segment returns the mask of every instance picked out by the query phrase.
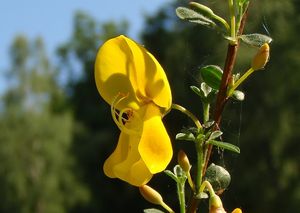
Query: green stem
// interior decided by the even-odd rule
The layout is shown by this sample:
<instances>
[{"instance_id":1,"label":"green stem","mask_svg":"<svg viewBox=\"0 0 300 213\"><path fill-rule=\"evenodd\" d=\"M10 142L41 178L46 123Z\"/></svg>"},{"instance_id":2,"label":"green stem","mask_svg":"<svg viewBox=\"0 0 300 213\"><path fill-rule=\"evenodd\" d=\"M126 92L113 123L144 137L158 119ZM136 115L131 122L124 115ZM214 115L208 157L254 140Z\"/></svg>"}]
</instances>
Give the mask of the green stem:
<instances>
[{"instance_id":1,"label":"green stem","mask_svg":"<svg viewBox=\"0 0 300 213\"><path fill-rule=\"evenodd\" d=\"M185 181L178 181L177 184L177 190L179 201L180 207L180 211L181 213L185 213L185 188L184 184L185 186Z\"/></svg>"},{"instance_id":2,"label":"green stem","mask_svg":"<svg viewBox=\"0 0 300 213\"><path fill-rule=\"evenodd\" d=\"M236 81L232 87L231 87L227 93L227 96L230 97L236 88L250 75L255 71L253 68L251 68L247 70L246 73L242 74L244 75L240 77L237 82Z\"/></svg>"},{"instance_id":3,"label":"green stem","mask_svg":"<svg viewBox=\"0 0 300 213\"><path fill-rule=\"evenodd\" d=\"M228 0L229 7L230 19L231 29L230 33L231 32L230 36L235 40L236 40L236 27L235 12L233 1L234 0Z\"/></svg>"},{"instance_id":4,"label":"green stem","mask_svg":"<svg viewBox=\"0 0 300 213\"><path fill-rule=\"evenodd\" d=\"M196 145L197 159L197 174L195 186L195 190L196 194L199 194L200 192L200 188L202 181L203 171L204 163L203 152L203 148L202 141L196 141Z\"/></svg>"},{"instance_id":5,"label":"green stem","mask_svg":"<svg viewBox=\"0 0 300 213\"><path fill-rule=\"evenodd\" d=\"M162 201L162 203L160 203L161 206L170 213L175 213L167 204Z\"/></svg>"},{"instance_id":6,"label":"green stem","mask_svg":"<svg viewBox=\"0 0 300 213\"><path fill-rule=\"evenodd\" d=\"M186 115L193 120L193 121L198 129L202 129L202 126L200 122L194 114L193 114L185 108L177 104L172 104L172 108L178 110Z\"/></svg>"},{"instance_id":7,"label":"green stem","mask_svg":"<svg viewBox=\"0 0 300 213\"><path fill-rule=\"evenodd\" d=\"M204 122L203 120L204 123L209 121L209 116L210 104L208 103L203 103L203 118Z\"/></svg>"}]
</instances>

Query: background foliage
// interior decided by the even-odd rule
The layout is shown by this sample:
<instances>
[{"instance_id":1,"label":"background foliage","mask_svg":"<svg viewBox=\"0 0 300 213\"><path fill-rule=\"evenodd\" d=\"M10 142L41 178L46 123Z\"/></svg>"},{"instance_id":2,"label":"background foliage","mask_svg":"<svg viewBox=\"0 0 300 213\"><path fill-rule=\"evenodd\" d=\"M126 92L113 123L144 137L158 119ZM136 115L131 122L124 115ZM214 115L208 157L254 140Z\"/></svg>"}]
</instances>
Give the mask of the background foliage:
<instances>
[{"instance_id":1,"label":"background foliage","mask_svg":"<svg viewBox=\"0 0 300 213\"><path fill-rule=\"evenodd\" d=\"M0 212L120 212L125 208L135 212L151 206L142 199L137 189L122 182L105 177L102 170L103 162L113 150L119 134L111 118L108 105L100 98L95 86L93 69L95 55L99 46L107 39L119 34L126 34L128 27L126 21L102 23L79 11L74 17L73 33L68 41L58 46L56 63L50 61L45 53L42 37L31 41L24 36L17 36L12 42L10 54L11 58L11 65L5 73L10 86L1 100L0 111L0 190ZM250 78L242 88L247 96L243 103L231 102L225 110L223 129L227 137L241 148L241 155L223 153L215 156L214 161L224 166L232 173L232 182L229 188L223 195L225 208L242 207L245 212L296 212L300 207L300 158L299 151L300 131L300 101L299 97L300 65L300 45L298 36L300 25L299 2L295 0L272 0L252 0L245 33L258 32L268 34L274 39L271 45L271 59L265 70L257 73ZM163 7L154 15L145 17L145 26L141 36L141 41L157 58L165 69L172 88L174 102L179 103L197 113L201 111L200 100L189 90L189 84L197 85L200 81L197 69L202 66L215 63L223 66L226 50L226 44L218 34L205 28L181 22L175 15L174 8L179 5L183 5L188 1L176 1ZM161 191L168 203L176 209L176 202L171 194L175 192L175 185L164 175L160 174L149 183ZM172 139L183 126L189 126L189 121L184 117L172 111L164 120ZM239 62L235 68L235 72L242 72L248 68L252 54L255 50L251 47L242 45L239 51ZM226 15L223 5L217 1L200 1L210 6L220 14ZM183 148L192 155L189 144L182 144L174 140L174 149Z\"/></svg>"}]
</instances>

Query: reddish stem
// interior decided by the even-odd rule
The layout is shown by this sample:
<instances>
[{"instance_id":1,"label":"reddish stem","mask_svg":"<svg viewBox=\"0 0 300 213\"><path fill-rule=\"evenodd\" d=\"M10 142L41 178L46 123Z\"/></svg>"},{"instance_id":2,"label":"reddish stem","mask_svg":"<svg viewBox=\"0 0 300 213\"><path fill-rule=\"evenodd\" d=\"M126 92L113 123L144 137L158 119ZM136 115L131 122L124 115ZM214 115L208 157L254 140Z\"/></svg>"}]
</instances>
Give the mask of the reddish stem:
<instances>
[{"instance_id":1,"label":"reddish stem","mask_svg":"<svg viewBox=\"0 0 300 213\"><path fill-rule=\"evenodd\" d=\"M239 45L239 43L235 44L229 44L228 46L226 59L224 67L224 72L221 81L219 92L217 97L216 106L214 113L214 118L215 122L214 129L219 129L220 123L221 125L222 114L227 101L228 100L227 95L227 91L228 85L232 77L232 71L235 63L237 52ZM194 195L191 200L188 207L187 212L192 213L196 213L199 203L200 200ZM205 164L203 170L203 178L205 175L206 169L211 155L212 149L212 145L208 145ZM248 12L248 7L242 18L239 30L238 31L238 35L241 35L243 32Z\"/></svg>"},{"instance_id":2,"label":"reddish stem","mask_svg":"<svg viewBox=\"0 0 300 213\"><path fill-rule=\"evenodd\" d=\"M217 97L216 106L214 113L214 118L215 124L213 128L215 130L219 129L220 123L221 125L222 114L224 110L224 108L228 99L227 95L227 91L228 85L232 77L232 72L236 59L238 49L239 45L239 41L235 44L229 44L228 46L226 59L224 67L224 71L222 76L221 83L218 95ZM209 144L207 150L207 152L205 164L203 170L203 176L205 175L206 169L208 165L212 151L212 146L213 145ZM238 35L241 35L243 32L246 20L248 13L248 7L242 18L239 30L238 31Z\"/></svg>"}]
</instances>

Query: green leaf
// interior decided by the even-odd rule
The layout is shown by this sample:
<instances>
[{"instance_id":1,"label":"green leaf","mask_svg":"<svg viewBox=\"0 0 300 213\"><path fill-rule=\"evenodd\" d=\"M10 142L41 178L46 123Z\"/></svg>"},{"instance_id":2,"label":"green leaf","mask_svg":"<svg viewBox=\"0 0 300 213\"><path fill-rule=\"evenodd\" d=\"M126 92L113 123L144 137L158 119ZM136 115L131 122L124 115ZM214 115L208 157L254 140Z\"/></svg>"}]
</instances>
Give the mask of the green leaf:
<instances>
[{"instance_id":1,"label":"green leaf","mask_svg":"<svg viewBox=\"0 0 300 213\"><path fill-rule=\"evenodd\" d=\"M209 181L213 187L214 191L219 192L217 191L221 192L226 189L229 185L231 181L231 177L228 171L224 168L218 165L216 165L212 163L207 169L205 176L205 180Z\"/></svg>"},{"instance_id":2,"label":"green leaf","mask_svg":"<svg viewBox=\"0 0 300 213\"><path fill-rule=\"evenodd\" d=\"M208 98L209 93L210 94L212 90L213 89L204 82L202 82L201 85L201 90L206 98L207 96Z\"/></svg>"},{"instance_id":3,"label":"green leaf","mask_svg":"<svg viewBox=\"0 0 300 213\"><path fill-rule=\"evenodd\" d=\"M214 14L215 13L211 10L212 9L204 5L197 2L190 2L189 5L197 12L203 15L204 16L213 16Z\"/></svg>"},{"instance_id":4,"label":"green leaf","mask_svg":"<svg viewBox=\"0 0 300 213\"><path fill-rule=\"evenodd\" d=\"M247 34L239 36L239 37L243 42L252 46L259 47L260 47L264 44L266 43L270 43L272 42L272 38L268 36L261 34L255 33L253 34Z\"/></svg>"},{"instance_id":5,"label":"green leaf","mask_svg":"<svg viewBox=\"0 0 300 213\"><path fill-rule=\"evenodd\" d=\"M176 12L177 16L181 19L190 21L191 22L200 24L206 26L210 27L214 27L216 26L215 22L208 18L193 10L185 7L178 7L176 10Z\"/></svg>"},{"instance_id":6,"label":"green leaf","mask_svg":"<svg viewBox=\"0 0 300 213\"><path fill-rule=\"evenodd\" d=\"M216 94L216 90L211 90L213 89L204 82L202 82L201 85L201 89L195 86L190 86L190 87L194 93L195 93L201 98L202 102L211 103L214 99Z\"/></svg>"},{"instance_id":7,"label":"green leaf","mask_svg":"<svg viewBox=\"0 0 300 213\"><path fill-rule=\"evenodd\" d=\"M200 73L202 78L207 85L216 90L218 90L220 86L221 81L223 72L221 68L217 66L213 65L210 65L203 67L200 69Z\"/></svg>"},{"instance_id":8,"label":"green leaf","mask_svg":"<svg viewBox=\"0 0 300 213\"><path fill-rule=\"evenodd\" d=\"M185 173L181 167L179 166L181 165L175 165L173 169L174 173L177 178L177 179L182 177L186 174Z\"/></svg>"},{"instance_id":9,"label":"green leaf","mask_svg":"<svg viewBox=\"0 0 300 213\"><path fill-rule=\"evenodd\" d=\"M220 148L228 150L233 152L240 153L240 151L239 147L236 146L230 143L219 141L214 140L210 140L206 143L210 144L220 147Z\"/></svg>"},{"instance_id":10,"label":"green leaf","mask_svg":"<svg viewBox=\"0 0 300 213\"><path fill-rule=\"evenodd\" d=\"M169 170L164 170L164 173L170 177L176 182L178 181L177 176Z\"/></svg>"},{"instance_id":11,"label":"green leaf","mask_svg":"<svg viewBox=\"0 0 300 213\"><path fill-rule=\"evenodd\" d=\"M210 135L208 140L213 140L219 137L223 134L223 132L219 130L217 130L213 132L212 131L211 135Z\"/></svg>"},{"instance_id":12,"label":"green leaf","mask_svg":"<svg viewBox=\"0 0 300 213\"><path fill-rule=\"evenodd\" d=\"M222 28L226 30L225 31L226 33L229 29L229 26L227 22L221 17L217 15L208 7L204 5L197 2L190 2L189 4L192 9L205 17L211 20L216 24Z\"/></svg>"},{"instance_id":13,"label":"green leaf","mask_svg":"<svg viewBox=\"0 0 300 213\"><path fill-rule=\"evenodd\" d=\"M211 120L206 122L203 124L203 127L207 129L213 126L215 122L216 121Z\"/></svg>"},{"instance_id":14,"label":"green leaf","mask_svg":"<svg viewBox=\"0 0 300 213\"><path fill-rule=\"evenodd\" d=\"M191 90L199 96L201 97L199 98L205 98L205 96L202 90L201 90L196 86L190 86Z\"/></svg>"},{"instance_id":15,"label":"green leaf","mask_svg":"<svg viewBox=\"0 0 300 213\"><path fill-rule=\"evenodd\" d=\"M164 213L164 212L158 209L152 208L150 209L144 209L144 213Z\"/></svg>"},{"instance_id":16,"label":"green leaf","mask_svg":"<svg viewBox=\"0 0 300 213\"><path fill-rule=\"evenodd\" d=\"M176 136L176 140L182 140L191 141L195 141L195 136L191 133L190 132L184 133L180 132L182 133L178 133Z\"/></svg>"}]
</instances>

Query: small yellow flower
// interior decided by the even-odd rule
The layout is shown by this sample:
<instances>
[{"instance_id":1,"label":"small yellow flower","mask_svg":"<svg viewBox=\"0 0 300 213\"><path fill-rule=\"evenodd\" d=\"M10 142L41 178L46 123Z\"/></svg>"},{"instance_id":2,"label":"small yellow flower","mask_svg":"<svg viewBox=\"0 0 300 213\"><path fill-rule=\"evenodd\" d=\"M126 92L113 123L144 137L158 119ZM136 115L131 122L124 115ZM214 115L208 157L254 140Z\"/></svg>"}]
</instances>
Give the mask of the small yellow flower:
<instances>
[{"instance_id":1,"label":"small yellow flower","mask_svg":"<svg viewBox=\"0 0 300 213\"><path fill-rule=\"evenodd\" d=\"M126 37L122 35L105 42L98 52L95 64L95 77L97 88L100 94L107 103L111 105L112 116L115 122L121 131L116 149L106 161L104 165L104 171L107 176L113 178L118 178L136 186L140 186L146 184L151 178L153 174L163 171L169 163L173 154L171 142L166 130L162 122L162 117L170 110L172 102L171 90L166 76L164 71L152 54L148 52L145 48Z\"/></svg>"}]
</instances>

